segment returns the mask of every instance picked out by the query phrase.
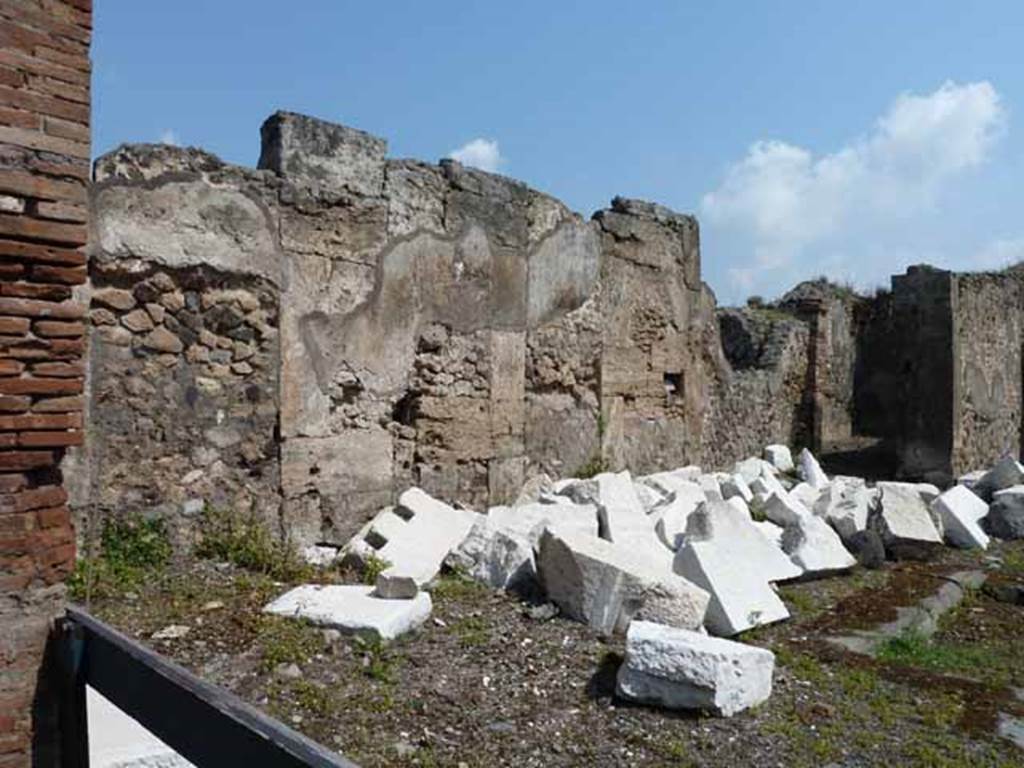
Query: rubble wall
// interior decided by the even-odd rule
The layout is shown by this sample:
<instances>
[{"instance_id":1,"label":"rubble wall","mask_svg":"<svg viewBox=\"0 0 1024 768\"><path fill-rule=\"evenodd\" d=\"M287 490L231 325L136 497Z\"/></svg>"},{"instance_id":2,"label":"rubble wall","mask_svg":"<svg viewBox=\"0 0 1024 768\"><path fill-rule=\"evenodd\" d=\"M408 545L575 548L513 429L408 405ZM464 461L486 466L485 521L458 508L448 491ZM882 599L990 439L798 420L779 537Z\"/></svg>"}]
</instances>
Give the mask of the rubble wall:
<instances>
[{"instance_id":1,"label":"rubble wall","mask_svg":"<svg viewBox=\"0 0 1024 768\"><path fill-rule=\"evenodd\" d=\"M733 365L722 348L713 295L701 281L697 220L650 203L618 198L588 221L522 183L445 161L435 165L387 157L384 141L356 130L281 112L265 123L259 169L232 167L199 150L146 145L124 147L98 160L93 194L92 333L90 420L99 427L85 452L88 482L76 498L84 521L133 512L173 516L184 538L201 505L227 506L256 516L298 543L343 542L371 515L410 485L477 508L514 498L526 478L540 470L563 476L609 467L643 472L683 463L723 464L800 432L808 336L804 322L787 315L766 354L749 371Z\"/></svg>"},{"instance_id":2,"label":"rubble wall","mask_svg":"<svg viewBox=\"0 0 1024 768\"><path fill-rule=\"evenodd\" d=\"M956 475L987 466L1005 455L1019 456L1021 447L1022 357L1022 310L1024 306L1024 276L1014 270L1000 273L957 274L954 279L954 317L955 331L953 395L954 411L951 470Z\"/></svg>"},{"instance_id":3,"label":"rubble wall","mask_svg":"<svg viewBox=\"0 0 1024 768\"><path fill-rule=\"evenodd\" d=\"M87 194L90 148L90 78L91 4L85 0L0 2L0 765L15 768L56 765L60 762L55 700L58 688L51 672L46 642L65 604L65 580L74 565L75 545L60 462L68 447L83 442L84 308L76 293L86 278Z\"/></svg>"}]
</instances>

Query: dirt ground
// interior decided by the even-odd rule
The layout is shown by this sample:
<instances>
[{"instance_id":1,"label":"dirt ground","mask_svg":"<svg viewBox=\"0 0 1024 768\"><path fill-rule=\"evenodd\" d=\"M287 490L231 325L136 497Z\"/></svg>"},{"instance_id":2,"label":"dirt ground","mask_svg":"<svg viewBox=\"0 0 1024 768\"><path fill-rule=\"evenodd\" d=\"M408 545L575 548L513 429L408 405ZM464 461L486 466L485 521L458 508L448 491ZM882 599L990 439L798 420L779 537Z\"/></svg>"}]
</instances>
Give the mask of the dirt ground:
<instances>
[{"instance_id":1,"label":"dirt ground","mask_svg":"<svg viewBox=\"0 0 1024 768\"><path fill-rule=\"evenodd\" d=\"M777 657L773 697L764 705L728 720L630 705L613 697L615 673L623 653L623 638L602 639L584 626L449 575L434 589L435 611L422 630L390 646L366 644L293 621L263 616L259 608L289 587L225 563L203 560L175 563L133 591L92 601L92 612L208 680L226 688L363 766L850 766L1024 766L1024 752L995 734L999 712L1024 713L1013 689L1024 689L1024 606L1006 604L979 590L948 616L931 644L909 640L887 649L882 662L842 653L822 638L845 628L870 626L893 617L895 606L912 603L939 588L942 574L965 566L986 568L997 583L1024 586L1024 543L996 544L986 553L945 552L939 561L927 564L891 563L879 571L858 570L846 576L781 587L793 619L748 633L740 640L772 649ZM171 641L152 638L169 624L189 627L186 636Z\"/></svg>"}]
</instances>

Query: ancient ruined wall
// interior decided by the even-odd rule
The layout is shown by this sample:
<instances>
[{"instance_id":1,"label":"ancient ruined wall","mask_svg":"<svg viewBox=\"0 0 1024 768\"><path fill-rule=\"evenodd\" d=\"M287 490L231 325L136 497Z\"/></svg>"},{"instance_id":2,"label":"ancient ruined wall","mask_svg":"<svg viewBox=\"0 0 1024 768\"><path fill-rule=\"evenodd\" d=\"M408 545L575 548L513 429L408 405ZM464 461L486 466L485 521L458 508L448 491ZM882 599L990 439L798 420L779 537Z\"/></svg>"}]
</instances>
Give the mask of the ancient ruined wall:
<instances>
[{"instance_id":1,"label":"ancient ruined wall","mask_svg":"<svg viewBox=\"0 0 1024 768\"><path fill-rule=\"evenodd\" d=\"M80 499L85 519L140 512L173 516L186 537L192 516L207 503L255 515L298 543L343 542L370 516L410 485L477 508L513 499L528 476L539 471L565 476L604 467L647 471L694 462L721 464L799 434L808 341L806 325L792 317L753 371L735 370L722 351L713 297L701 280L697 220L649 203L618 198L587 222L558 202L517 182L443 161L437 165L387 158L385 142L356 130L282 112L264 123L260 171L232 167L201 151L149 146L125 147L97 161L91 313L94 327L90 420L100 426L86 453L89 482ZM139 471L138 445L148 462Z\"/></svg>"},{"instance_id":2,"label":"ancient ruined wall","mask_svg":"<svg viewBox=\"0 0 1024 768\"><path fill-rule=\"evenodd\" d=\"M90 133L89 56L91 18L88 0L42 0L0 3L0 766L56 765L56 739L51 684L43 661L46 642L54 618L61 612L65 595L63 582L74 562L75 546L59 465L66 447L82 442L83 340L83 307L74 297L74 287L85 281L86 203Z\"/></svg>"},{"instance_id":3,"label":"ancient ruined wall","mask_svg":"<svg viewBox=\"0 0 1024 768\"><path fill-rule=\"evenodd\" d=\"M704 452L708 466L728 466L735 461L751 455L757 455L765 445L778 441L794 446L809 445L812 413L809 389L809 348L811 337L809 325L792 314L775 308L720 309L717 313L721 339L717 344L717 333L711 336L707 345L710 354L721 349L714 367L718 377L711 391L710 413L703 435Z\"/></svg>"},{"instance_id":4,"label":"ancient ruined wall","mask_svg":"<svg viewBox=\"0 0 1024 768\"><path fill-rule=\"evenodd\" d=\"M1022 366L1022 311L1024 305L1024 277L1018 271L996 273L959 274L954 277L954 407L952 445L952 472L956 474L987 466L1005 455L1020 456L1021 446Z\"/></svg>"},{"instance_id":5,"label":"ancient ruined wall","mask_svg":"<svg viewBox=\"0 0 1024 768\"><path fill-rule=\"evenodd\" d=\"M893 295L891 291L880 291L874 296L859 302L855 307L855 338L856 342L853 386L854 398L853 430L855 434L894 440L899 438L902 419L902 399L899 358L901 351L895 319Z\"/></svg>"},{"instance_id":6,"label":"ancient ruined wall","mask_svg":"<svg viewBox=\"0 0 1024 768\"><path fill-rule=\"evenodd\" d=\"M951 273L924 266L909 268L905 275L892 277L894 337L889 341L897 351L894 377L899 389L897 397L901 419L898 435L901 471L910 477L929 477L934 480L948 480L952 475L951 463L954 410L954 366L953 279Z\"/></svg>"}]
</instances>

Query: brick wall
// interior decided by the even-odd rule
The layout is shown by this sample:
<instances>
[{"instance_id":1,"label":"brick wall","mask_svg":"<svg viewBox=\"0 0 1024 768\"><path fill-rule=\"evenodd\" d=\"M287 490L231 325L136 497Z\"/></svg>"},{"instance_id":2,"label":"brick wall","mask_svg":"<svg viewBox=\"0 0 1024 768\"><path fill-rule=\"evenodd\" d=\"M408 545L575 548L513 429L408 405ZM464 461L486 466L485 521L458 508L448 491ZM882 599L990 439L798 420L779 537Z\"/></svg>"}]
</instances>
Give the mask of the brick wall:
<instances>
[{"instance_id":1,"label":"brick wall","mask_svg":"<svg viewBox=\"0 0 1024 768\"><path fill-rule=\"evenodd\" d=\"M33 765L52 760L54 741L42 659L50 625L65 601L63 582L74 562L74 539L59 467L65 447L82 443L84 308L74 298L74 287L86 281L87 184L90 152L90 72L91 0L0 0L0 768Z\"/></svg>"}]
</instances>

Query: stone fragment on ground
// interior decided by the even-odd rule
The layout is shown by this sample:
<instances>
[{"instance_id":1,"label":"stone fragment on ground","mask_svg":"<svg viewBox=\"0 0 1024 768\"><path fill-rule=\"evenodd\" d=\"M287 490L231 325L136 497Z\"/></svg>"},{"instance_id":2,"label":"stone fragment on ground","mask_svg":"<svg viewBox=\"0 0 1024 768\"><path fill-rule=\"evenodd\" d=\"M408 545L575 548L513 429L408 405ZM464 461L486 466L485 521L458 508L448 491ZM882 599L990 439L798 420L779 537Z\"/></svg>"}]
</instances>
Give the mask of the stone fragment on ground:
<instances>
[{"instance_id":1,"label":"stone fragment on ground","mask_svg":"<svg viewBox=\"0 0 1024 768\"><path fill-rule=\"evenodd\" d=\"M945 540L955 546L966 549L975 548L987 549L990 537L982 530L981 521L988 513L988 505L969 489L961 485L956 485L939 495L932 503L931 511L941 519Z\"/></svg>"},{"instance_id":2,"label":"stone fragment on ground","mask_svg":"<svg viewBox=\"0 0 1024 768\"><path fill-rule=\"evenodd\" d=\"M393 599L410 600L415 598L419 591L419 586L412 577L392 575L381 573L376 580L373 596L382 599Z\"/></svg>"},{"instance_id":3,"label":"stone fragment on ground","mask_svg":"<svg viewBox=\"0 0 1024 768\"><path fill-rule=\"evenodd\" d=\"M987 502L991 501L995 492L1016 486L1024 484L1024 467L1012 457L1008 456L1001 459L972 486L971 490Z\"/></svg>"},{"instance_id":4,"label":"stone fragment on ground","mask_svg":"<svg viewBox=\"0 0 1024 768\"><path fill-rule=\"evenodd\" d=\"M656 539L653 522L649 519L637 494L629 471L615 473L609 472L599 474L591 479L578 481L560 491L579 504L594 504L597 509L600 535L609 541L620 544L639 542L644 546Z\"/></svg>"},{"instance_id":5,"label":"stone fragment on ground","mask_svg":"<svg viewBox=\"0 0 1024 768\"><path fill-rule=\"evenodd\" d=\"M727 501L734 497L740 498L745 502L750 502L753 498L753 494L744 475L737 472L727 478L721 483L720 487L723 498ZM751 479L757 479L757 475L755 477Z\"/></svg>"},{"instance_id":6,"label":"stone fragment on ground","mask_svg":"<svg viewBox=\"0 0 1024 768\"><path fill-rule=\"evenodd\" d=\"M374 587L358 585L301 585L289 591L267 605L263 611L273 615L306 620L318 626L333 628L347 634L358 635L369 639L392 640L419 627L429 616L433 605L428 592L420 592L412 599L381 599L373 595Z\"/></svg>"},{"instance_id":7,"label":"stone fragment on ground","mask_svg":"<svg viewBox=\"0 0 1024 768\"><path fill-rule=\"evenodd\" d=\"M655 532L664 545L673 551L677 550L686 531L689 518L707 499L701 487L696 482L680 482L667 500L653 511L651 518L655 526Z\"/></svg>"},{"instance_id":8,"label":"stone fragment on ground","mask_svg":"<svg viewBox=\"0 0 1024 768\"><path fill-rule=\"evenodd\" d=\"M869 525L880 535L888 553L898 558L909 557L913 558L926 557L938 546L942 545L942 537L918 488L914 484L893 482L880 482L876 485L880 493L878 508L869 521Z\"/></svg>"},{"instance_id":9,"label":"stone fragment on ground","mask_svg":"<svg viewBox=\"0 0 1024 768\"><path fill-rule=\"evenodd\" d=\"M812 453L807 448L803 448L798 457L798 474L803 481L815 488L823 489L829 485L829 479Z\"/></svg>"},{"instance_id":10,"label":"stone fragment on ground","mask_svg":"<svg viewBox=\"0 0 1024 768\"><path fill-rule=\"evenodd\" d=\"M301 552L303 559L311 565L318 567L326 567L331 565L338 559L340 551L339 547L316 545L312 545L304 548Z\"/></svg>"},{"instance_id":11,"label":"stone fragment on ground","mask_svg":"<svg viewBox=\"0 0 1024 768\"><path fill-rule=\"evenodd\" d=\"M812 511L819 502L822 495L827 492L831 486L827 486L824 488L816 488L806 482L801 481L788 491L790 497L805 507L808 511Z\"/></svg>"},{"instance_id":12,"label":"stone fragment on ground","mask_svg":"<svg viewBox=\"0 0 1024 768\"><path fill-rule=\"evenodd\" d=\"M704 624L708 631L719 636L729 637L756 626L789 618L788 610L770 585L766 576L755 564L738 557L727 542L712 540L687 542L676 554L673 565L675 572L711 595Z\"/></svg>"},{"instance_id":13,"label":"stone fragment on ground","mask_svg":"<svg viewBox=\"0 0 1024 768\"><path fill-rule=\"evenodd\" d=\"M881 537L875 530L865 529L855 533L843 541L861 566L872 570L880 568L884 565L886 557L885 547Z\"/></svg>"},{"instance_id":14,"label":"stone fragment on ground","mask_svg":"<svg viewBox=\"0 0 1024 768\"><path fill-rule=\"evenodd\" d=\"M437 576L444 558L463 541L478 516L475 512L457 509L430 496L418 488L411 488L402 493L395 508L383 510L347 544L346 552L366 551L355 542L361 539L374 548L374 555L390 564L383 572L389 575L412 577L421 587Z\"/></svg>"},{"instance_id":15,"label":"stone fragment on ground","mask_svg":"<svg viewBox=\"0 0 1024 768\"><path fill-rule=\"evenodd\" d=\"M813 509L814 514L825 519L837 532L845 544L858 533L866 529L871 509L879 495L878 490L867 488L863 482L853 483L835 478L830 486L821 496Z\"/></svg>"},{"instance_id":16,"label":"stone fragment on ground","mask_svg":"<svg viewBox=\"0 0 1024 768\"><path fill-rule=\"evenodd\" d=\"M705 591L667 569L660 568L641 552L597 538L557 529L553 525L542 534L537 554L537 569L540 582L549 600L555 603L565 615L588 624L603 634L624 631L632 619L639 618L696 630L703 622L709 599Z\"/></svg>"},{"instance_id":17,"label":"stone fragment on ground","mask_svg":"<svg viewBox=\"0 0 1024 768\"><path fill-rule=\"evenodd\" d=\"M516 535L528 538L533 546L537 544L544 525L550 523L562 529L569 529L585 535L598 536L599 526L597 508L593 503L577 504L565 496L557 495L547 500L516 506L496 506L489 509L486 516L496 529L505 530Z\"/></svg>"},{"instance_id":18,"label":"stone fragment on ground","mask_svg":"<svg viewBox=\"0 0 1024 768\"><path fill-rule=\"evenodd\" d=\"M633 621L628 630L625 659L617 675L617 694L625 699L675 709L697 709L728 717L768 699L771 695L774 657L769 650L644 621Z\"/></svg>"},{"instance_id":19,"label":"stone fragment on ground","mask_svg":"<svg viewBox=\"0 0 1024 768\"><path fill-rule=\"evenodd\" d=\"M700 506L690 518L685 537L685 542L717 542L719 546L732 552L734 557L751 565L768 581L783 581L801 577L802 571L778 545L755 525L748 514L730 502L709 502Z\"/></svg>"},{"instance_id":20,"label":"stone fragment on ground","mask_svg":"<svg viewBox=\"0 0 1024 768\"><path fill-rule=\"evenodd\" d=\"M1024 538L1024 484L1009 487L995 492L987 516L984 520L984 525L990 534L1002 539L1011 540Z\"/></svg>"},{"instance_id":21,"label":"stone fragment on ground","mask_svg":"<svg viewBox=\"0 0 1024 768\"><path fill-rule=\"evenodd\" d=\"M776 469L780 473L792 474L795 470L795 466L793 460L789 447L781 444L773 444L765 447L764 452L764 459Z\"/></svg>"},{"instance_id":22,"label":"stone fragment on ground","mask_svg":"<svg viewBox=\"0 0 1024 768\"><path fill-rule=\"evenodd\" d=\"M765 514L768 520L784 528L795 523L802 518L812 514L808 508L784 491L780 493L774 491L765 501L763 506Z\"/></svg>"},{"instance_id":23,"label":"stone fragment on ground","mask_svg":"<svg viewBox=\"0 0 1024 768\"><path fill-rule=\"evenodd\" d=\"M814 515L807 515L797 519L791 524L785 527L781 542L783 551L788 554L794 564L803 570L805 576L822 576L850 569L858 562L846 549L839 536L825 520Z\"/></svg>"},{"instance_id":24,"label":"stone fragment on ground","mask_svg":"<svg viewBox=\"0 0 1024 768\"><path fill-rule=\"evenodd\" d=\"M464 573L468 577L493 588L526 591L532 587L536 580L533 545L528 534L501 525L500 521L487 516L479 516L466 537L445 559L445 565Z\"/></svg>"}]
</instances>

